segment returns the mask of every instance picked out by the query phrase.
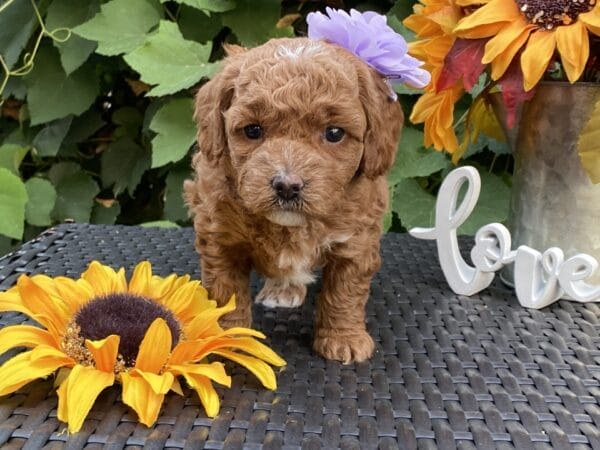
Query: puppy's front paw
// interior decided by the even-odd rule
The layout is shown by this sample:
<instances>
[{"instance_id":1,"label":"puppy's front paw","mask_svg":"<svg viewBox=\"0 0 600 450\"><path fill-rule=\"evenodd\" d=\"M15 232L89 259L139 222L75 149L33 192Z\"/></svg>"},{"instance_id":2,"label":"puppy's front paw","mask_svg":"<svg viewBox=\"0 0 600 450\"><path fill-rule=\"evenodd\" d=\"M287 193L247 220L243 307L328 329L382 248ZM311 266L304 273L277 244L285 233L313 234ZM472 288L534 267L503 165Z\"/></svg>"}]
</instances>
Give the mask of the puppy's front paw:
<instances>
[{"instance_id":1,"label":"puppy's front paw","mask_svg":"<svg viewBox=\"0 0 600 450\"><path fill-rule=\"evenodd\" d=\"M375 346L372 338L365 330L351 331L345 330L341 331L332 329L322 328L317 329L313 345L314 350L325 358L340 361L346 364L353 362L361 362L367 359L372 355Z\"/></svg>"},{"instance_id":2,"label":"puppy's front paw","mask_svg":"<svg viewBox=\"0 0 600 450\"><path fill-rule=\"evenodd\" d=\"M265 284L262 289L258 294L255 300L256 303L261 303L266 307L271 308L275 308L279 307L284 308L292 308L301 306L303 303L306 295L307 289L305 285L291 284L282 280L274 279L266 279Z\"/></svg>"}]
</instances>

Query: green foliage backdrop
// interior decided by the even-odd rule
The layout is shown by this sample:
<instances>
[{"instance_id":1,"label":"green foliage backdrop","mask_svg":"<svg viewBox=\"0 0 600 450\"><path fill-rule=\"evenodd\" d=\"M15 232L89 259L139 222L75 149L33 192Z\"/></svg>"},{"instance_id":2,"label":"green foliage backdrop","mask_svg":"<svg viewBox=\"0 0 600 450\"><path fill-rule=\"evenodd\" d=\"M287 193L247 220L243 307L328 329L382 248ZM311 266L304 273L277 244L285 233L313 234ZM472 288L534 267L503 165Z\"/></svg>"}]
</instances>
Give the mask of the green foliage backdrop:
<instances>
[{"instance_id":1,"label":"green foliage backdrop","mask_svg":"<svg viewBox=\"0 0 600 450\"><path fill-rule=\"evenodd\" d=\"M182 199L182 181L191 175L190 160L196 132L192 117L192 100L195 90L217 70L225 41L253 47L273 37L305 34L305 14L328 6L374 10L387 15L389 24L410 40L411 34L400 22L412 11L412 1L347 1L213 0L3 0L0 4L0 93L2 101L0 120L0 254L54 224L68 220L96 223L153 224L173 226L190 224ZM444 175L453 167L448 156L423 147L423 131L407 123L394 167L389 178L393 203L385 225L395 231L432 224L434 195ZM479 166L483 175L483 191L477 212L462 231L471 233L484 223L504 220L507 210L510 162L503 145L482 140L469 148L467 162ZM399 88L400 99L407 118L419 92ZM459 107L456 126L461 127Z\"/></svg>"}]
</instances>

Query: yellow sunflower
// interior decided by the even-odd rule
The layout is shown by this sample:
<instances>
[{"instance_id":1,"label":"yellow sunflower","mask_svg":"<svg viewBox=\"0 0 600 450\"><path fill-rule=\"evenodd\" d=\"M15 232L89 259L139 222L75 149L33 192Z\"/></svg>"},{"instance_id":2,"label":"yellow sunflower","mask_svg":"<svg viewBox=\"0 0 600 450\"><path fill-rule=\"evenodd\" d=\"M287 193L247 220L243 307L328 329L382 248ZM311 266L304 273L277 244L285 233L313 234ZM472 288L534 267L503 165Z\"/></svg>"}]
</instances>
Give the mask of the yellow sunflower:
<instances>
[{"instance_id":1,"label":"yellow sunflower","mask_svg":"<svg viewBox=\"0 0 600 450\"><path fill-rule=\"evenodd\" d=\"M60 368L57 415L60 420L68 423L69 432L78 432L100 392L117 381L122 383L122 401L136 411L140 422L150 427L156 420L165 395L170 390L183 394L177 378L180 374L197 393L208 415L214 417L219 411L219 398L211 381L230 387L231 379L221 362L207 362L206 357L212 354L227 358L246 367L270 390L276 387L276 376L269 364L280 367L286 363L270 349L253 338L265 338L261 332L245 328L222 329L218 323L221 316L236 309L234 297L223 307L208 299L206 289L188 276L171 275L165 278L153 276L150 263L145 261L137 265L128 284L123 268L118 271L94 261L78 280L62 277L51 278L45 275L21 276L14 287L0 294L0 311L18 311L37 321L44 328L28 325L10 326L0 330L0 355L11 348L23 346L32 348L8 360L0 369L0 396L9 394L35 379L48 376Z\"/></svg>"},{"instance_id":2,"label":"yellow sunflower","mask_svg":"<svg viewBox=\"0 0 600 450\"><path fill-rule=\"evenodd\" d=\"M563 66L570 83L576 82L582 74L589 56L589 32L600 36L600 5L594 0L492 0L459 22L453 31L460 37L471 39L492 37L486 45L482 63L492 63L491 77L496 81L504 74L514 57L521 50L521 67L524 78L524 89L530 91L540 80L557 50Z\"/></svg>"},{"instance_id":3,"label":"yellow sunflower","mask_svg":"<svg viewBox=\"0 0 600 450\"><path fill-rule=\"evenodd\" d=\"M460 79L451 87L438 91L437 86L444 67L445 59L456 39L452 32L459 20L463 18L467 7L473 2L469 0L422 0L412 8L414 13L403 21L404 25L416 33L417 40L409 44L409 53L425 62L423 68L431 72L431 82L425 89L425 93L420 97L413 108L410 120L414 123L424 123L425 145L432 146L439 151L445 149L452 153L458 148L458 141L453 128L454 114L454 105L464 92Z\"/></svg>"}]
</instances>

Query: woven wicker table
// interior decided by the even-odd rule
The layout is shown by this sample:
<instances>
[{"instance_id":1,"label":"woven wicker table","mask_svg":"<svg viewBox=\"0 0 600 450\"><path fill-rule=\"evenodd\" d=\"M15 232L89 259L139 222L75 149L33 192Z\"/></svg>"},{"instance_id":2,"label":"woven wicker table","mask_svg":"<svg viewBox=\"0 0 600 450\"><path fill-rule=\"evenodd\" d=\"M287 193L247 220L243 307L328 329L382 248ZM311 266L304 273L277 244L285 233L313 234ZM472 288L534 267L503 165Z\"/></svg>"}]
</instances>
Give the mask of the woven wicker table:
<instances>
[{"instance_id":1,"label":"woven wicker table","mask_svg":"<svg viewBox=\"0 0 600 450\"><path fill-rule=\"evenodd\" d=\"M133 413L119 401L119 389L109 388L99 398L80 433L69 436L56 417L56 395L51 380L33 382L13 395L0 398L0 445L4 448L174 448L246 448L251 449L312 448L509 448L532 449L600 448L600 305L560 302L539 312L520 307L513 293L497 282L479 295L468 297L455 295L447 286L437 262L434 243L416 240L406 235L389 234L382 241L383 268L373 281L368 310L368 328L378 347L371 361L350 366L323 360L311 351L313 303L320 283L310 286L307 304L296 310L266 310L256 306L254 327L266 332L269 344L289 362L279 374L277 391L266 391L244 368L233 368L233 387L222 391L221 413L213 420L206 417L194 393L186 389L184 397L169 393L156 425L151 430L138 423ZM93 258L116 267L132 268L140 260L149 259L158 274L191 273L198 277L198 259L193 249L193 230L65 224L49 230L14 253L0 259L0 290L10 287L23 272L77 277ZM24 316L12 313L0 315L0 326L23 322Z\"/></svg>"}]
</instances>

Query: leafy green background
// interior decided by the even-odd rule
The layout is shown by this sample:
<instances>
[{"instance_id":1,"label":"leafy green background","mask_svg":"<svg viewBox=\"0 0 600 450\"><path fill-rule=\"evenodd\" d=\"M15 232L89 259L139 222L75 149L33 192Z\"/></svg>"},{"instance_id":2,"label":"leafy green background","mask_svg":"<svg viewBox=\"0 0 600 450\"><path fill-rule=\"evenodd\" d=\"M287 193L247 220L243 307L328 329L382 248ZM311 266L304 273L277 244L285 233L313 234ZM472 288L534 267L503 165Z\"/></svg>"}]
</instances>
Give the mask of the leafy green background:
<instances>
[{"instance_id":1,"label":"leafy green background","mask_svg":"<svg viewBox=\"0 0 600 450\"><path fill-rule=\"evenodd\" d=\"M79 222L181 226L190 224L182 198L182 182L191 175L190 160L195 138L192 99L197 88L215 73L226 42L254 46L274 37L306 34L305 16L328 6L377 11L388 16L388 23L410 41L415 36L400 23L412 10L412 2L404 0L343 1L215 0L6 0L0 4L0 54L3 64L0 81L0 255L52 225L71 219ZM386 218L386 228L401 232L413 226L426 226L432 223L435 196L444 177L453 167L448 155L423 148L423 130L407 122L399 148L396 163L389 176L392 209ZM471 234L482 224L506 219L512 162L503 144L483 139L472 145L462 163L478 166L483 177L483 189L476 212L460 231ZM399 88L400 100L407 118L420 92ZM455 112L460 136L460 118L471 100L467 97Z\"/></svg>"}]
</instances>

